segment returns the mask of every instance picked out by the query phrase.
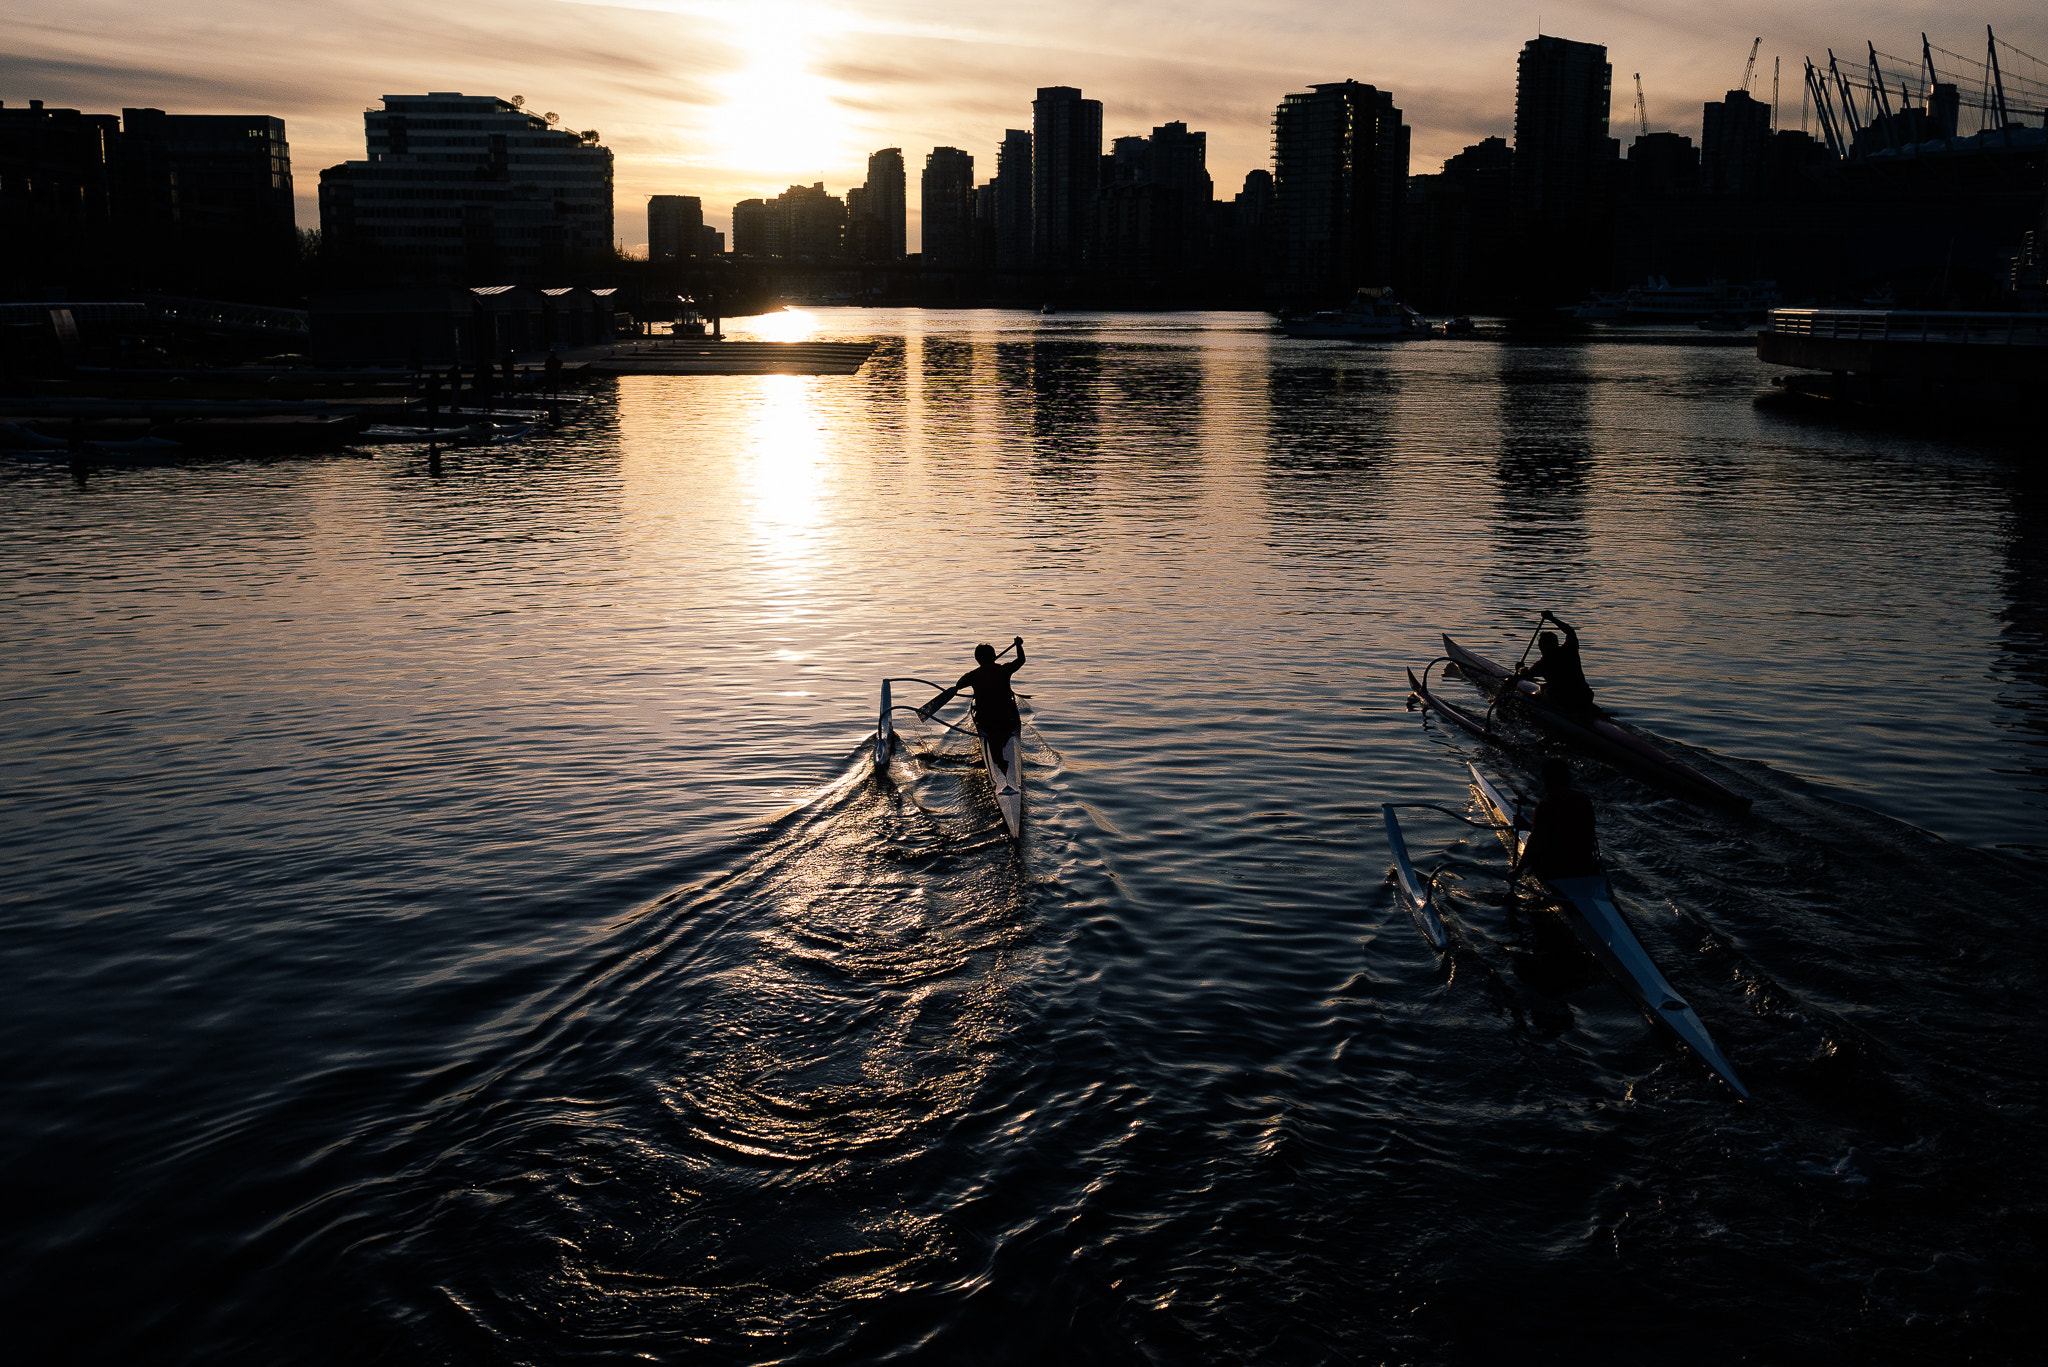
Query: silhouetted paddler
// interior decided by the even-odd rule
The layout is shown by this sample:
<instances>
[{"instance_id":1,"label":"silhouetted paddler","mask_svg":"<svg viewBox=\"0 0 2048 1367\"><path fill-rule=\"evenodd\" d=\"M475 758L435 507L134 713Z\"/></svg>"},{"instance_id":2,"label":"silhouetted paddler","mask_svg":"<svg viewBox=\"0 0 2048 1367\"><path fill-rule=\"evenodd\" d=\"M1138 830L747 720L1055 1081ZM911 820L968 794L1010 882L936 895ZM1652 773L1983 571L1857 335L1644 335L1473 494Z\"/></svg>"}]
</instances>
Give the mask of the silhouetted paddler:
<instances>
[{"instance_id":1,"label":"silhouetted paddler","mask_svg":"<svg viewBox=\"0 0 2048 1367\"><path fill-rule=\"evenodd\" d=\"M1515 673L1515 678L1538 678L1544 680L1538 694L1544 702L1561 709L1571 711L1589 711L1594 709L1594 695L1583 672L1577 633L1571 625L1546 610L1540 618L1554 623L1564 631L1564 638L1561 644L1556 633L1545 631L1539 637L1539 658Z\"/></svg>"},{"instance_id":2,"label":"silhouetted paddler","mask_svg":"<svg viewBox=\"0 0 2048 1367\"><path fill-rule=\"evenodd\" d=\"M1546 759L1540 768L1547 792L1532 814L1529 837L1514 867L1517 874L1525 870L1543 880L1599 876L1602 871L1599 863L1595 817L1590 797L1575 788L1569 763L1556 757Z\"/></svg>"},{"instance_id":3,"label":"silhouetted paddler","mask_svg":"<svg viewBox=\"0 0 2048 1367\"><path fill-rule=\"evenodd\" d=\"M1018 655L1014 661L999 664L993 647L986 643L975 646L976 668L961 676L958 682L919 710L919 716L928 720L963 690L973 690L976 726L986 743L999 753L1004 741L1021 730L1021 721L1010 679L1027 661L1021 636L1012 640Z\"/></svg>"}]
</instances>

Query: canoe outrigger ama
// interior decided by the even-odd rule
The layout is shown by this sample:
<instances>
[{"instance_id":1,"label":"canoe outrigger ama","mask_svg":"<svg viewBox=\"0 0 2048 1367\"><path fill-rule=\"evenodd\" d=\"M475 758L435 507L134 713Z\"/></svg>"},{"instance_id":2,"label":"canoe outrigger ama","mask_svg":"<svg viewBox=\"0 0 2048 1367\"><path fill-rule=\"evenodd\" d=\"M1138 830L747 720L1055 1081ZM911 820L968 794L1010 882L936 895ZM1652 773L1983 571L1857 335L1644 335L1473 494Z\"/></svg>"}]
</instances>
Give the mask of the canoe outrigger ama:
<instances>
[{"instance_id":1,"label":"canoe outrigger ama","mask_svg":"<svg viewBox=\"0 0 2048 1367\"><path fill-rule=\"evenodd\" d=\"M1021 730L1010 735L998 755L979 733L941 720L940 724L952 730L975 738L1009 836L1013 841L1021 839L1025 788L1021 760ZM917 708L893 703L892 683L911 682L941 691L946 687L920 678L899 677L882 680L877 730L873 742L873 764L878 771L886 769L896 740L892 713L899 710L917 712Z\"/></svg>"},{"instance_id":2,"label":"canoe outrigger ama","mask_svg":"<svg viewBox=\"0 0 2048 1367\"><path fill-rule=\"evenodd\" d=\"M1738 794L1649 741L1625 729L1601 712L1573 713L1544 703L1534 684L1525 679L1516 682L1517 699L1530 715L1561 735L1619 765L1664 784L1680 796L1697 803L1743 811L1751 805L1751 799ZM1446 634L1442 638L1445 655L1472 684L1493 695L1504 689L1513 672L1463 647ZM1461 710L1428 694L1410 672L1411 687L1428 705L1473 734L1487 740L1498 739Z\"/></svg>"},{"instance_id":3,"label":"canoe outrigger ama","mask_svg":"<svg viewBox=\"0 0 2048 1367\"><path fill-rule=\"evenodd\" d=\"M1749 1099L1749 1091L1696 1014L1661 973L1614 902L1606 876L1537 880L1578 938L1632 999L1654 1020L1666 1026L1742 1098ZM1511 858L1519 858L1526 840L1522 809L1468 762L1467 766L1486 822L1474 822L1447 808L1422 803L1382 804L1398 887L1425 938L1439 951L1447 947L1448 935L1434 903L1434 879L1424 879L1414 868L1394 811L1398 806L1427 807L1475 825L1484 825L1497 833Z\"/></svg>"}]
</instances>

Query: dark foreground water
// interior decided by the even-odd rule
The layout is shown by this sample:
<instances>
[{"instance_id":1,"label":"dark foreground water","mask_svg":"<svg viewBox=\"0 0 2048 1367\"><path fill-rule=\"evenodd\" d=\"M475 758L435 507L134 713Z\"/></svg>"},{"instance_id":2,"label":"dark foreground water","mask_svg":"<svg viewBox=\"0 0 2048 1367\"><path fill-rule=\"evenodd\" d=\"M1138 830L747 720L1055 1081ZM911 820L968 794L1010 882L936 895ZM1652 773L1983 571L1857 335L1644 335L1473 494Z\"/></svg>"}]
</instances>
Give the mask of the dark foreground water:
<instances>
[{"instance_id":1,"label":"dark foreground water","mask_svg":"<svg viewBox=\"0 0 2048 1367\"><path fill-rule=\"evenodd\" d=\"M858 378L631 378L530 446L451 453L437 477L419 453L105 473L0 470L6 840L0 859L4 1332L23 1362L156 1364L949 1363L1999 1363L2032 1359L2044 1274L2042 857L2048 854L2048 506L2028 455L1843 429L1753 407L1765 376L1746 351L1690 345L1293 344L1246 315L1132 317L821 313L822 334L888 339ZM1639 1014L1549 915L1476 874L1450 884L1454 951L1439 959L1390 895L1380 800L1466 801L1461 755L1518 777L1544 749L1485 754L1406 711L1402 667L1434 656L1441 629L1512 659L1546 605L1579 623L1601 699L1756 801L1746 818L1703 812L1589 762L1619 900L1756 1092L1745 1105ZM1030 835L1013 854L970 752L932 730L881 780L865 763L880 677L952 678L976 640L1028 638ZM1417 812L1416 853L1499 860L1480 832Z\"/></svg>"}]
</instances>

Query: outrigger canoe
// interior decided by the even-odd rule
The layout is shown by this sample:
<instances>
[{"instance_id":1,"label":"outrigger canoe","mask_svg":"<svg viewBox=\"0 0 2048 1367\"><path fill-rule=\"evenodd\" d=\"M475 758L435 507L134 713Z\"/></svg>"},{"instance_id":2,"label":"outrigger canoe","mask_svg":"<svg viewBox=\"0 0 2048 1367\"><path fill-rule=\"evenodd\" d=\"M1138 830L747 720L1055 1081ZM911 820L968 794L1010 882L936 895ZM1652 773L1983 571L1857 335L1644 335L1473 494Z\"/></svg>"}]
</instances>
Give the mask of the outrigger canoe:
<instances>
[{"instance_id":1,"label":"outrigger canoe","mask_svg":"<svg viewBox=\"0 0 2048 1367\"><path fill-rule=\"evenodd\" d=\"M1021 839L1023 817L1024 785L1021 756L1021 732L1011 735L998 752L976 731L975 736L1007 830L1013 840ZM892 715L897 710L917 710L893 702L893 682L911 682L937 689L944 687L925 680L904 677L882 680L877 728L873 741L872 756L874 767L879 771L887 770L896 736Z\"/></svg>"},{"instance_id":2,"label":"outrigger canoe","mask_svg":"<svg viewBox=\"0 0 2048 1367\"><path fill-rule=\"evenodd\" d=\"M1648 1015L1668 1027L1742 1098L1748 1099L1749 1091L1696 1014L1663 976L1613 901L1606 877L1543 879L1542 886L1557 903L1577 937ZM1478 769L1467 762L1482 805L1511 856L1519 858L1525 842L1519 811Z\"/></svg>"},{"instance_id":3,"label":"outrigger canoe","mask_svg":"<svg viewBox=\"0 0 2048 1367\"><path fill-rule=\"evenodd\" d=\"M1432 947L1440 951L1448 947L1448 932L1433 903L1433 885L1424 881L1414 867L1395 810L1395 804L1382 804L1386 830L1395 862L1396 878L1402 897L1416 920L1419 928Z\"/></svg>"},{"instance_id":4,"label":"outrigger canoe","mask_svg":"<svg viewBox=\"0 0 2048 1367\"><path fill-rule=\"evenodd\" d=\"M1745 811L1752 802L1598 712L1584 714L1567 712L1543 703L1534 684L1525 679L1517 682L1518 700L1532 716L1562 735L1609 760L1658 781L1685 798L1703 804ZM1445 653L1468 679L1490 694L1504 687L1512 671L1461 646L1446 634L1442 637Z\"/></svg>"},{"instance_id":5,"label":"outrigger canoe","mask_svg":"<svg viewBox=\"0 0 2048 1367\"><path fill-rule=\"evenodd\" d=\"M1482 720L1431 692L1427 685L1427 667L1419 680L1412 668L1406 671L1412 693L1420 699L1426 709L1435 711L1476 738L1498 744L1501 738Z\"/></svg>"}]
</instances>

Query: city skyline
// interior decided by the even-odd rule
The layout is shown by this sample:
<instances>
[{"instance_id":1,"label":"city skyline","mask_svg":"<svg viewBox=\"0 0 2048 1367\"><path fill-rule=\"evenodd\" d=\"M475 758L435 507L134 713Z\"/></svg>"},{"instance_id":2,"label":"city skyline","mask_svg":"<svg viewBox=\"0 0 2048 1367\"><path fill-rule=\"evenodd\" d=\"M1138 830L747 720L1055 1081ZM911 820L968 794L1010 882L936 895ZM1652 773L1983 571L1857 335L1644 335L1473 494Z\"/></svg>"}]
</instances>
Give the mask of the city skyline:
<instances>
[{"instance_id":1,"label":"city skyline","mask_svg":"<svg viewBox=\"0 0 2048 1367\"><path fill-rule=\"evenodd\" d=\"M1784 122L1796 128L1800 59L1857 51L1866 38L1901 49L1926 29L1935 43L1963 50L1981 44L1981 23L2033 54L2048 52L2048 22L2035 7L1999 0L1964 15L1930 5L1821 4L1792 17L1758 3L1722 6L1711 16L1650 16L1616 3L1500 5L1451 17L1420 5L1370 15L1330 4L1278 4L1251 16L1223 6L1141 4L1107 12L1059 3L1021 15L991 6L840 0L752 4L707 0L512 0L487 7L463 1L422 17L364 4L321 7L219 4L202 14L163 12L122 0L30 6L0 67L0 100L106 110L143 103L183 114L262 113L287 120L297 169L299 226L317 226L315 170L361 156L362 112L386 95L413 89L524 96L576 128L596 128L617 157L618 241L630 251L646 251L645 204L650 195L701 196L707 223L728 231L733 203L823 181L836 194L862 182L869 152L897 145L919 166L932 147L957 146L991 169L1004 131L1027 122L1035 91L1064 83L1102 101L1104 144L1176 120L1208 133L1209 167L1220 197L1270 162L1271 111L1286 93L1349 78L1392 91L1414 133L1410 172L1421 173L1488 135L1513 136L1515 54L1539 29L1606 46L1616 73L1611 116L1618 131L1633 115L1632 72L1643 71L1651 126L1698 137L1702 106L1736 85L1753 36L1763 35L1757 94L1767 100L1770 58L1785 59ZM921 214L912 202L908 235L917 249ZM306 52L313 61L281 64L279 49Z\"/></svg>"}]
</instances>

